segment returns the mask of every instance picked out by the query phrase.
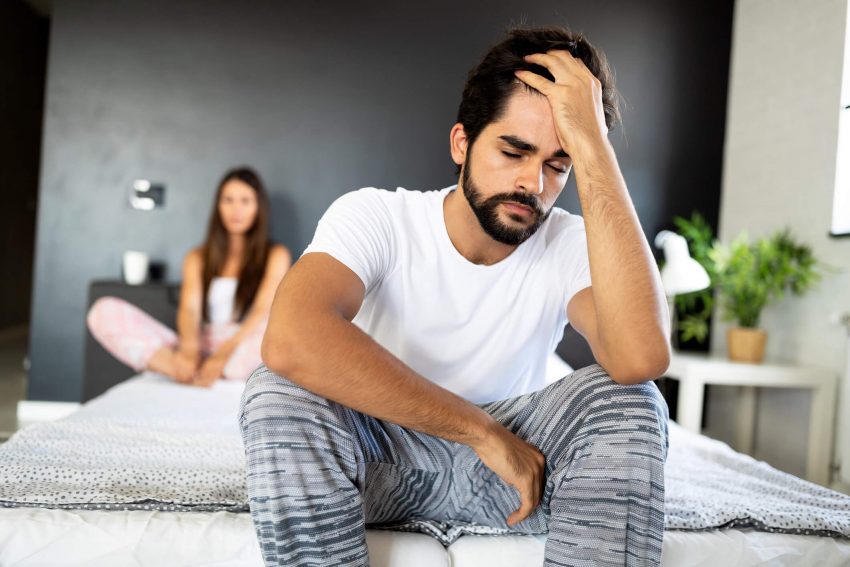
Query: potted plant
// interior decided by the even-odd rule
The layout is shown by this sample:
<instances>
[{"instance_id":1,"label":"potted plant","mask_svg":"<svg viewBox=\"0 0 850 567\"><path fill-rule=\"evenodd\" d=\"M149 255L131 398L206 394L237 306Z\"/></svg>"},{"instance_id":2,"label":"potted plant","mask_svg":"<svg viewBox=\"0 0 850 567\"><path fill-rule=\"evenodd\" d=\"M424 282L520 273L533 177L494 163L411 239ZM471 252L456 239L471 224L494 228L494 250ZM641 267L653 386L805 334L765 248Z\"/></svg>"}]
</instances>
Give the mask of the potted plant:
<instances>
[{"instance_id":1,"label":"potted plant","mask_svg":"<svg viewBox=\"0 0 850 567\"><path fill-rule=\"evenodd\" d=\"M715 294L719 302L723 320L735 320L738 325L727 330L728 357L733 361L762 362L768 333L758 327L761 312L767 306L782 298L787 291L799 296L813 287L830 267L817 261L813 255L810 247L795 240L788 227L750 243L747 233L743 232L727 246L714 239L711 229L698 213L693 213L690 220L679 217L674 219L680 234L686 238L693 258L705 266L713 284L707 290L676 296L677 311L684 311L679 328L682 340L693 338L703 343L708 333L708 320L713 309Z\"/></svg>"},{"instance_id":2,"label":"potted plant","mask_svg":"<svg viewBox=\"0 0 850 567\"><path fill-rule=\"evenodd\" d=\"M789 229L785 228L768 237L764 237L751 244L745 230L728 246L716 241L708 253L718 277L716 284L724 320L735 320L738 326L727 329L728 356L733 360L758 363L762 361L768 332L758 328L759 318L764 307L782 298L787 290L800 297L821 279L820 267L809 246L795 241Z\"/></svg>"}]
</instances>

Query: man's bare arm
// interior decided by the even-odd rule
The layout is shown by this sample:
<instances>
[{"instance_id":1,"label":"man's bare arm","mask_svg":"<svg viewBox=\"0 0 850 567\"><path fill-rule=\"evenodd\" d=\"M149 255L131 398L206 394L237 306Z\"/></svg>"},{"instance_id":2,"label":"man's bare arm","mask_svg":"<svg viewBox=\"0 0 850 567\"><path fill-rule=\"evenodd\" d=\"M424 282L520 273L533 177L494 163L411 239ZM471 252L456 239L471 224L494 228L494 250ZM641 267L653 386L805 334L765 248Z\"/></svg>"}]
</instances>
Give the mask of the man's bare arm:
<instances>
[{"instance_id":1,"label":"man's bare arm","mask_svg":"<svg viewBox=\"0 0 850 567\"><path fill-rule=\"evenodd\" d=\"M362 304L365 289L358 276L342 263L325 253L310 253L300 259L282 280L274 298L269 322L262 346L262 359L271 370L317 394L366 414L423 432L472 446L483 439L495 421L480 408L418 374L351 322Z\"/></svg>"},{"instance_id":2,"label":"man's bare arm","mask_svg":"<svg viewBox=\"0 0 850 567\"><path fill-rule=\"evenodd\" d=\"M545 458L537 448L514 435L479 407L419 375L351 322L361 306L365 289L357 275L339 261L324 253L310 253L302 257L287 273L276 292L269 322L262 345L262 358L270 370L319 395L365 414L415 430L470 446L486 466L492 470L507 484L517 489L522 504L505 519L509 525L514 525L529 516L539 503L543 490Z\"/></svg>"},{"instance_id":3,"label":"man's bare arm","mask_svg":"<svg viewBox=\"0 0 850 567\"><path fill-rule=\"evenodd\" d=\"M596 338L594 352L600 364L619 382L630 383L654 379L667 370L670 359L670 329L668 309L659 272L628 193L612 147L606 137L586 140L574 157L577 187L585 222L592 287L591 311L595 311L595 323L587 334Z\"/></svg>"},{"instance_id":4,"label":"man's bare arm","mask_svg":"<svg viewBox=\"0 0 850 567\"><path fill-rule=\"evenodd\" d=\"M552 73L555 82L527 70L516 70L516 77L546 96L551 106L557 134L562 149L572 158L587 236L592 288L592 302L586 297L568 309L577 313L577 330L596 344L592 346L598 361L616 381L624 383L640 382L660 375L668 368L670 357L668 309L659 273L630 198L613 149L607 137L608 131L602 98L602 83L586 66L583 61L565 50L558 49L524 56L525 61L545 66Z\"/></svg>"}]
</instances>

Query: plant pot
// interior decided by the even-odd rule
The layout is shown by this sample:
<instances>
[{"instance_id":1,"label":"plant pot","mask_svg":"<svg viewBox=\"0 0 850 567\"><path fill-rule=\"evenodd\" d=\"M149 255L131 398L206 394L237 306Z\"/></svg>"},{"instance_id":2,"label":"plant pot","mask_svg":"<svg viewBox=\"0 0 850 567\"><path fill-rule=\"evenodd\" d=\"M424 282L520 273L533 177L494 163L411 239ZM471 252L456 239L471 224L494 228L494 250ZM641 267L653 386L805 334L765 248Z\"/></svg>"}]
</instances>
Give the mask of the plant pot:
<instances>
[{"instance_id":1,"label":"plant pot","mask_svg":"<svg viewBox=\"0 0 850 567\"><path fill-rule=\"evenodd\" d=\"M727 329L728 358L734 361L756 363L762 363L767 337L767 332L762 329L737 327Z\"/></svg>"}]
</instances>

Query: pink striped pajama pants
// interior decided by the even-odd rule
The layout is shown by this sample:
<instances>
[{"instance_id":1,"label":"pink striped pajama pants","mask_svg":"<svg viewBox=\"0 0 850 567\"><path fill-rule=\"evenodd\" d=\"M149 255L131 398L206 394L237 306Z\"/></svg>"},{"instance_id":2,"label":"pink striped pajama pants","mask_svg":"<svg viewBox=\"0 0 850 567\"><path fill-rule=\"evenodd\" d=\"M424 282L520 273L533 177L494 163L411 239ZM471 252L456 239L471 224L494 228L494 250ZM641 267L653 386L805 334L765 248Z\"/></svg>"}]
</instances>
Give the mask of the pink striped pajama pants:
<instances>
[{"instance_id":1,"label":"pink striped pajama pants","mask_svg":"<svg viewBox=\"0 0 850 567\"><path fill-rule=\"evenodd\" d=\"M175 349L178 344L178 335L172 330L129 302L116 297L106 296L95 301L87 314L86 323L91 333L105 349L122 362L139 372L145 369L150 358L164 345ZM252 371L261 364L260 347L267 322L266 318L248 336L243 339L233 352L224 367L222 379L246 381ZM202 356L210 355L239 329L239 323L210 323L202 325L200 347Z\"/></svg>"}]
</instances>

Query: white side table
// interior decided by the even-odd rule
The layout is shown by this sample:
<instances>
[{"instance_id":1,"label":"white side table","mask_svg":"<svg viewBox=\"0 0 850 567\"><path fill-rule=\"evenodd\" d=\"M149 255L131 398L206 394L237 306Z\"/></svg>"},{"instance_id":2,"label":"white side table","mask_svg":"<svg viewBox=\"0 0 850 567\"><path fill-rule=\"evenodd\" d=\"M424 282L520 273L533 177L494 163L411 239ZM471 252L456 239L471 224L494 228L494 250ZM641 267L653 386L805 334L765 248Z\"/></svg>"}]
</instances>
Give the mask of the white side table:
<instances>
[{"instance_id":1,"label":"white side table","mask_svg":"<svg viewBox=\"0 0 850 567\"><path fill-rule=\"evenodd\" d=\"M738 445L752 455L756 404L756 387L807 388L812 390L806 469L807 480L826 486L829 482L835 412L838 382L838 375L832 369L772 362L758 364L734 362L722 356L694 353L674 352L666 376L679 381L678 404L678 423L689 431L700 433L704 398L704 385L709 384L743 386L738 415Z\"/></svg>"}]
</instances>

